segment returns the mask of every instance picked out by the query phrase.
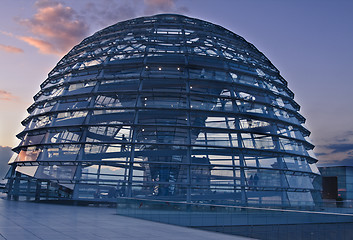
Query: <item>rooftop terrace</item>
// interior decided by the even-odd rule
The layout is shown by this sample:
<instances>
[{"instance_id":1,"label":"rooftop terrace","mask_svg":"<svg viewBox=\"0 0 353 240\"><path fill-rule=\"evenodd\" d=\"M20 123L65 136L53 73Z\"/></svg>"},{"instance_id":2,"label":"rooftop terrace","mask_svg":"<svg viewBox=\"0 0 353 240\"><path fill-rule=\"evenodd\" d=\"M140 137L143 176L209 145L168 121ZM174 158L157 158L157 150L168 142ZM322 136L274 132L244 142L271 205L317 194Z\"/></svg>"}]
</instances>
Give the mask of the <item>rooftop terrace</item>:
<instances>
[{"instance_id":1,"label":"rooftop terrace","mask_svg":"<svg viewBox=\"0 0 353 240\"><path fill-rule=\"evenodd\" d=\"M49 239L54 240L58 239L62 240L83 239L87 240L112 239L127 239L131 240L138 239L163 239L178 240L191 239L195 240L222 239L222 240L249 239L249 238L235 236L183 227L149 221L116 215L116 208L72 206L15 201L9 201L0 199L0 240L16 240L23 239L30 240Z\"/></svg>"}]
</instances>

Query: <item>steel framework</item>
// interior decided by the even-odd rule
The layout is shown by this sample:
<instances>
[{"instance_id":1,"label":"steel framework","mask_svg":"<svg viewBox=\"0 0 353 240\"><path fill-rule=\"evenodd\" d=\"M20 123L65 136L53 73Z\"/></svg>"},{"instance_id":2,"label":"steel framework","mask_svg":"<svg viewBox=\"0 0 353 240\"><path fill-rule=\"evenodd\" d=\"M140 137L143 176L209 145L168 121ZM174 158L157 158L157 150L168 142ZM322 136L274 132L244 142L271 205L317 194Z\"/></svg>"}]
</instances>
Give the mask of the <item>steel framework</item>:
<instances>
[{"instance_id":1,"label":"steel framework","mask_svg":"<svg viewBox=\"0 0 353 240\"><path fill-rule=\"evenodd\" d=\"M208 22L179 15L164 14L125 21L106 28L85 39L62 58L41 85L41 89L34 97L35 102L28 108L29 115L22 123L26 128L16 136L23 141L14 150L17 154L10 160L11 168L8 174L8 196L15 198L25 196L29 199L62 199L104 201L112 201L118 196L164 199L191 202L238 204L313 205L316 188L312 181L319 173L315 164L316 160L312 153L313 146L307 139L310 133L303 125L305 118L299 114L299 107L279 72L261 52L241 37L221 27Z\"/></svg>"}]
</instances>

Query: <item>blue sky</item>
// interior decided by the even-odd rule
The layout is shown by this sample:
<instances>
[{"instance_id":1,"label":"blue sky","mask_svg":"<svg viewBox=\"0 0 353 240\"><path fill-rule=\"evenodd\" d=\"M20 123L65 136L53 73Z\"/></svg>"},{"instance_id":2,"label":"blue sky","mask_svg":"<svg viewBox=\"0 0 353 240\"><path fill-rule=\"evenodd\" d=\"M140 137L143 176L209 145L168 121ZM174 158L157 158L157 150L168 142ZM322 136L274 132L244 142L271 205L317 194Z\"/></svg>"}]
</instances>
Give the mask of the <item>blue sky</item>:
<instances>
[{"instance_id":1,"label":"blue sky","mask_svg":"<svg viewBox=\"0 0 353 240\"><path fill-rule=\"evenodd\" d=\"M311 138L316 147L315 151L321 163L342 163L353 165L353 77L351 73L353 69L353 27L353 1L347 0L326 1L322 0L195 0L82 0L78 1L66 0L2 0L0 14L0 147L15 147L18 142L14 136L23 129L20 123L27 115L26 109L32 104L34 95L38 92L40 83L44 81L48 73L68 50L83 39L98 30L119 21L135 17L160 13L178 13L206 20L224 27L242 36L263 52L280 71L282 76L288 81L290 89L295 93L295 100L302 106L301 112L307 120L307 126L312 133Z\"/></svg>"}]
</instances>

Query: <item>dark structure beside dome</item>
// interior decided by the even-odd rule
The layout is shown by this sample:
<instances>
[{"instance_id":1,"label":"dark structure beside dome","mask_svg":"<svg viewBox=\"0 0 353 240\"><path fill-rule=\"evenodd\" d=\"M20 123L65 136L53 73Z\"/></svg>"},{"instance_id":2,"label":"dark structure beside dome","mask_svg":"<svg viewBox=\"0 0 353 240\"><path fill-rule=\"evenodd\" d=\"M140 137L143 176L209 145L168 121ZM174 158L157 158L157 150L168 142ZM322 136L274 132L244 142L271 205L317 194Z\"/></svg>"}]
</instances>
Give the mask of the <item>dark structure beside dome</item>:
<instances>
[{"instance_id":1,"label":"dark structure beside dome","mask_svg":"<svg viewBox=\"0 0 353 240\"><path fill-rule=\"evenodd\" d=\"M22 123L26 128L16 136L23 141L13 150L18 154L9 162L11 169L8 175L8 196L15 198L25 196L29 199L62 199L100 201L113 201L118 197L144 198L207 203L254 205L314 205L317 191L313 180L319 173L315 164L317 160L311 154L314 146L306 140L310 133L303 125L306 119L298 113L299 107L279 72L261 52L241 37L219 26L200 20L178 15L165 14L128 20L106 28L85 39L62 58L41 85L41 90L34 97L35 102L28 109L29 115Z\"/></svg>"}]
</instances>

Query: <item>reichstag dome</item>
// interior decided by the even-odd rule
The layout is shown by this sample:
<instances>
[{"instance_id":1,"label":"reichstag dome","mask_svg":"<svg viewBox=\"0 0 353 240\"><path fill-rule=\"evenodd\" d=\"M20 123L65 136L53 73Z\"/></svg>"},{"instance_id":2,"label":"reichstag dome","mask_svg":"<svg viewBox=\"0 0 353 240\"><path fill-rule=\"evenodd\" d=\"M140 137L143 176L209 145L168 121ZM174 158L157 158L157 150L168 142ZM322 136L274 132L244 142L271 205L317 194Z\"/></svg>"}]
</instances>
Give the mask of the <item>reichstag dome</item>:
<instances>
[{"instance_id":1,"label":"reichstag dome","mask_svg":"<svg viewBox=\"0 0 353 240\"><path fill-rule=\"evenodd\" d=\"M120 197L167 200L189 202L240 205L278 205L283 206L314 205L319 191L315 179L319 175L312 145L308 139L310 133L304 125L305 119L299 112L300 107L294 100L294 95L276 67L253 45L240 36L222 27L205 21L174 14L163 14L120 22L97 32L74 47L58 63L41 85L41 89L34 97L34 102L28 109L29 116L21 123L26 127L17 136L22 142L12 150L16 153L9 163L11 167L8 175L8 196L13 199L26 198L30 200L57 199L92 201L114 201Z\"/></svg>"}]
</instances>

